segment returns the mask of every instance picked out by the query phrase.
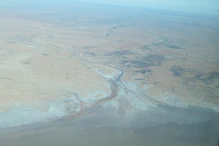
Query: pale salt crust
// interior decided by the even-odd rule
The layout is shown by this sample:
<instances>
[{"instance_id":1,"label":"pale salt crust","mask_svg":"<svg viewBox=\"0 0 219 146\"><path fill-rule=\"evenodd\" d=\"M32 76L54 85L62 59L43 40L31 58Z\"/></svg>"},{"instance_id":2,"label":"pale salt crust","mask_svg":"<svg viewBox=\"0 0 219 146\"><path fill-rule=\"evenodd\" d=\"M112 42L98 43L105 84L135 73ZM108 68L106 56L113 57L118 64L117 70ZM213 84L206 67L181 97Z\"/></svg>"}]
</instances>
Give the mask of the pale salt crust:
<instances>
[{"instance_id":1,"label":"pale salt crust","mask_svg":"<svg viewBox=\"0 0 219 146\"><path fill-rule=\"evenodd\" d=\"M80 101L76 98L74 97L70 97L72 98L63 98L49 103L49 105L48 110L44 111L42 111L39 109L35 107L31 106L24 106L21 104L16 104L13 109L4 112L0 112L0 128L10 127L21 126L19 125L29 124L35 122L40 122L54 120L60 118L69 114L71 114L79 112L81 107L80 106ZM69 106L69 102L70 104L72 106ZM44 103L40 103L38 104L42 104Z\"/></svg>"}]
</instances>

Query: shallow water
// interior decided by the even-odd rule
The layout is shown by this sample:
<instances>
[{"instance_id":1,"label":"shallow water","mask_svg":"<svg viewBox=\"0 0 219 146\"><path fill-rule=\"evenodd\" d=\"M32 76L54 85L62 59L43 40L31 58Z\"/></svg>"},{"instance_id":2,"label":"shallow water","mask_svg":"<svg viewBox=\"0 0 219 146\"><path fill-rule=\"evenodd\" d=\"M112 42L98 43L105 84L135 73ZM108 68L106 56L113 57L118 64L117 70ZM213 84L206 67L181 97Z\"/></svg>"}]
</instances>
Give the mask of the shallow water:
<instances>
[{"instance_id":1,"label":"shallow water","mask_svg":"<svg viewBox=\"0 0 219 146\"><path fill-rule=\"evenodd\" d=\"M216 113L210 110L192 107L188 108L179 108L162 105L137 114L126 116L117 116L115 111L113 109L100 106L94 107L81 115L74 117L68 117L49 123L37 123L23 126L11 129L2 129L0 139L1 145L8 146L36 146L40 145L57 146L61 145L66 146L78 145L85 146L87 145L92 146L112 145L129 146L146 146L144 145L153 146L169 146L174 145L181 146L209 146L217 145L217 141L219 137L219 115Z\"/></svg>"}]
</instances>

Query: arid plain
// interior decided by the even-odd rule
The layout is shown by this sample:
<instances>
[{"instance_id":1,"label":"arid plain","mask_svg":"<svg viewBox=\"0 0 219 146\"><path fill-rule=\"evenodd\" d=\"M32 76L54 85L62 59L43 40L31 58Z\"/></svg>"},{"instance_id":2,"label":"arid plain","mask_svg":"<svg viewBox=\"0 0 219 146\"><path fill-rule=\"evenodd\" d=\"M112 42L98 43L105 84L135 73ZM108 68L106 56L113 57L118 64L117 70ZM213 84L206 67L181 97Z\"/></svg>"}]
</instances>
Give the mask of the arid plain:
<instances>
[{"instance_id":1,"label":"arid plain","mask_svg":"<svg viewBox=\"0 0 219 146\"><path fill-rule=\"evenodd\" d=\"M199 108L207 108L219 113L219 22L219 18L212 16L153 10L149 10L141 8L130 8L117 6L78 3L72 6L52 8L28 8L24 6L19 6L12 9L8 6L4 6L0 11L0 128L11 127L38 122L57 119L71 115L77 116L82 115L99 106L114 108L116 116L127 117L128 122L135 114L155 108L160 105L169 106L176 108L186 108L192 106Z\"/></svg>"}]
</instances>

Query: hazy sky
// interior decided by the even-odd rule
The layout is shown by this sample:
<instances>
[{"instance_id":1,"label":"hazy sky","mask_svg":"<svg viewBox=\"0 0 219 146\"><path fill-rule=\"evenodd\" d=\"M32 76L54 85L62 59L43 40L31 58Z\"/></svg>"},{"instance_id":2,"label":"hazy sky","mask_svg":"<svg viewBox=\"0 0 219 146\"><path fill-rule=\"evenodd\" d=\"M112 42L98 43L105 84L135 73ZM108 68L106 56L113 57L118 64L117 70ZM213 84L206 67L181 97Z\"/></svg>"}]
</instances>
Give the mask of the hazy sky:
<instances>
[{"instance_id":1,"label":"hazy sky","mask_svg":"<svg viewBox=\"0 0 219 146\"><path fill-rule=\"evenodd\" d=\"M9 3L20 3L21 1L25 1L31 4L36 3L61 3L79 1L95 2L100 3L109 3L111 4L122 5L137 6L151 8L161 9L174 10L181 11L194 12L203 13L218 14L219 16L219 0L18 0L20 1L14 0L0 0L0 4L3 4L4 2Z\"/></svg>"},{"instance_id":2,"label":"hazy sky","mask_svg":"<svg viewBox=\"0 0 219 146\"><path fill-rule=\"evenodd\" d=\"M102 3L106 3L122 5L138 6L151 8L164 9L173 10L184 11L195 12L204 13L208 13L219 14L219 0L82 0L85 1Z\"/></svg>"}]
</instances>

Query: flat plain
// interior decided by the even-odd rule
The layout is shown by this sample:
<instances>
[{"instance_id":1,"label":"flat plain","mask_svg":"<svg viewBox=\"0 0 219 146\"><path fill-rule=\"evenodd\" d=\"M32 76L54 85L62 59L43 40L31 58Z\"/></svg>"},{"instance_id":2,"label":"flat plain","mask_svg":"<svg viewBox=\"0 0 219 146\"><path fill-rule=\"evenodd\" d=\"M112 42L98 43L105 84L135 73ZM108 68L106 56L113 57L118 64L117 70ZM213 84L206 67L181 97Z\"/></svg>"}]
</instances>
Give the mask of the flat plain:
<instances>
[{"instance_id":1,"label":"flat plain","mask_svg":"<svg viewBox=\"0 0 219 146\"><path fill-rule=\"evenodd\" d=\"M110 117L121 117L125 118L118 123L129 123L134 120L136 125L135 117L141 112L156 113L160 116L163 110L171 118L176 116L165 108L160 107L167 106L187 110L191 107L204 108L217 112L219 111L219 18L215 16L164 11L130 7L81 3L75 3L75 5L46 7L40 6L3 6L0 10L0 108L0 128L11 127L50 120L56 120L67 116L69 122L69 116L89 117L100 112L96 108L111 110ZM179 125L173 128L179 129L181 135L186 135L182 127L189 129L189 125ZM142 139L141 135L134 135L132 130L128 129L129 134L124 137L134 136L133 140ZM190 118L194 116L201 120L204 112L191 113ZM191 145L199 144L201 134ZM184 112L179 118L172 121L179 122L183 119ZM100 113L100 117L94 115L95 119L107 118ZM157 128L162 129L164 134L167 126ZM115 129L110 132L119 134ZM100 128L99 134L105 131ZM192 125L199 120L193 120ZM42 132L48 134L48 129ZM171 143L185 145L185 143ZM155 116L154 122L159 119ZM144 131L149 135L149 130ZM66 132L72 134L71 130ZM144 142L138 144L144 145ZM124 132L123 128L120 132ZM195 129L198 129L196 124Z\"/></svg>"}]
</instances>

